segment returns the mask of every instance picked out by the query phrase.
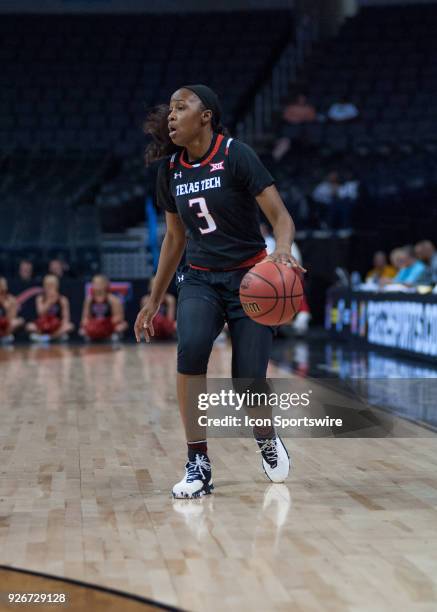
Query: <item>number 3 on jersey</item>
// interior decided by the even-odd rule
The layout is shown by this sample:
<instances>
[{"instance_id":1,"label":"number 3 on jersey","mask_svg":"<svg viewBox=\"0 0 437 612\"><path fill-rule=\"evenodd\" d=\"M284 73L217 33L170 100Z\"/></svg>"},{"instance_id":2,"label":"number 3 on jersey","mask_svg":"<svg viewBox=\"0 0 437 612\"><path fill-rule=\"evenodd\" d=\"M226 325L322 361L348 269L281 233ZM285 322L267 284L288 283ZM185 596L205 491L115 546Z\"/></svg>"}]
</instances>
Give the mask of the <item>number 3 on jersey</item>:
<instances>
[{"instance_id":1,"label":"number 3 on jersey","mask_svg":"<svg viewBox=\"0 0 437 612\"><path fill-rule=\"evenodd\" d=\"M188 203L191 208L194 204L198 204L201 212L197 212L197 217L205 219L207 224L206 228L199 227L201 234L211 233L217 229L216 223L215 222L207 207L205 198L201 197L190 199Z\"/></svg>"}]
</instances>

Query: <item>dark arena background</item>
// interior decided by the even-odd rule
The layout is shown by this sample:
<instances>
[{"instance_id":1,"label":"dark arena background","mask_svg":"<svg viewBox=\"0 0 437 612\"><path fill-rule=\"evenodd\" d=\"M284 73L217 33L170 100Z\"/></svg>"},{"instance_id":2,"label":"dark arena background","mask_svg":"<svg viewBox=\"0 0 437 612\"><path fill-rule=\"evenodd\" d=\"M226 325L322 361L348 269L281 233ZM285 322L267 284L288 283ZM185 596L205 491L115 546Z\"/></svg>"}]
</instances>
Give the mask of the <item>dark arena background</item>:
<instances>
[{"instance_id":1,"label":"dark arena background","mask_svg":"<svg viewBox=\"0 0 437 612\"><path fill-rule=\"evenodd\" d=\"M183 610L193 612L251 609L266 612L436 612L437 600L437 3L415 0L203 0L1 0L0 15L0 610ZM192 499L171 499L172 486L181 476L187 448L178 410L176 382L177 288L173 278L156 319L156 334L150 344L135 342L134 321L152 285L166 228L164 211L157 205L156 182L159 163L145 164L144 154L150 139L143 130L148 110L163 103L184 83L205 83L218 93L229 135L252 146L271 175L296 228L294 255L303 264L305 298L295 319L277 329L267 373L272 387L312 399L308 408L294 407L281 431L291 458L290 477L280 485L266 481L255 442L246 430L208 424L215 487L213 495ZM211 388L232 389L230 331L225 327L215 341L208 370ZM275 248L275 235L260 210L260 228L270 254ZM304 416L337 418L343 425L301 426ZM232 417L223 405L210 414Z\"/></svg>"}]
</instances>

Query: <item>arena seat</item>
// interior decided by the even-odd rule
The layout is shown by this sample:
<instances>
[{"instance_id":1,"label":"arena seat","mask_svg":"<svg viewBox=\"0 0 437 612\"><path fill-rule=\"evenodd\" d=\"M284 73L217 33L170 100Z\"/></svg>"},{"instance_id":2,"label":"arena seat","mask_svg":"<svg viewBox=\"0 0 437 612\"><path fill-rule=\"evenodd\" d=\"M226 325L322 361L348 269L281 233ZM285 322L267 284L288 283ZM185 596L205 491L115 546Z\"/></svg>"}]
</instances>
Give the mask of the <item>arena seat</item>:
<instances>
[{"instance_id":1,"label":"arena seat","mask_svg":"<svg viewBox=\"0 0 437 612\"><path fill-rule=\"evenodd\" d=\"M248 97L262 80L291 36L291 12L280 11L231 12L174 15L169 22L167 15L46 15L6 14L0 21L0 59L2 66L0 77L0 210L3 214L0 230L0 252L14 245L16 254L27 248L43 249L43 255L66 244L72 251L91 252L90 261L95 261L101 228L102 210L113 208L113 221L117 221L119 230L129 223L144 219L144 204L139 202L146 190L142 160L145 141L141 127L148 107L167 100L176 86L188 82L208 82L223 98L226 124L234 125L248 102ZM220 45L210 45L219 38ZM89 261L83 267L90 270Z\"/></svg>"}]
</instances>

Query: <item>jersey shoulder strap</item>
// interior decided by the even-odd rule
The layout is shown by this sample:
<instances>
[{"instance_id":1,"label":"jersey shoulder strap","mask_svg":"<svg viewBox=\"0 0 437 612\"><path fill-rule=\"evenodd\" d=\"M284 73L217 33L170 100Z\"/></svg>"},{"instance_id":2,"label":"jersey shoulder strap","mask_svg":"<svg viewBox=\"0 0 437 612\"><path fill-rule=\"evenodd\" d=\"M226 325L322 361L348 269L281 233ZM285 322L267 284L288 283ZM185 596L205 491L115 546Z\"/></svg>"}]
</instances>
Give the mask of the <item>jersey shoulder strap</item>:
<instances>
[{"instance_id":1,"label":"jersey shoulder strap","mask_svg":"<svg viewBox=\"0 0 437 612\"><path fill-rule=\"evenodd\" d=\"M229 152L229 148L231 143L234 139L231 137L230 137L226 140L225 145L225 155L228 156Z\"/></svg>"},{"instance_id":2,"label":"jersey shoulder strap","mask_svg":"<svg viewBox=\"0 0 437 612\"><path fill-rule=\"evenodd\" d=\"M175 161L177 154L177 152L176 152L172 154L169 160L169 168L172 169L173 169L175 165Z\"/></svg>"}]
</instances>

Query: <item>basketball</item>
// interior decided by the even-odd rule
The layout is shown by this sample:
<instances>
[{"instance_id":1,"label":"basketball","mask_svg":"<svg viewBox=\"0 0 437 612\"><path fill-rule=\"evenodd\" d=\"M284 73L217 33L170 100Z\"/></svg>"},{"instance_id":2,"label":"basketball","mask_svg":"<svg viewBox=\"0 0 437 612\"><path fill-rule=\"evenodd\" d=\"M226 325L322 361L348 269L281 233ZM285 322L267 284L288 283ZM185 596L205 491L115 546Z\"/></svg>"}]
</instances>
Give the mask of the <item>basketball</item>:
<instances>
[{"instance_id":1,"label":"basketball","mask_svg":"<svg viewBox=\"0 0 437 612\"><path fill-rule=\"evenodd\" d=\"M252 319L261 324L271 326L281 325L290 321L299 310L303 295L303 288L299 277L293 268L271 261L266 261L258 264L249 270L243 278L240 285L240 299L244 312Z\"/></svg>"}]
</instances>

